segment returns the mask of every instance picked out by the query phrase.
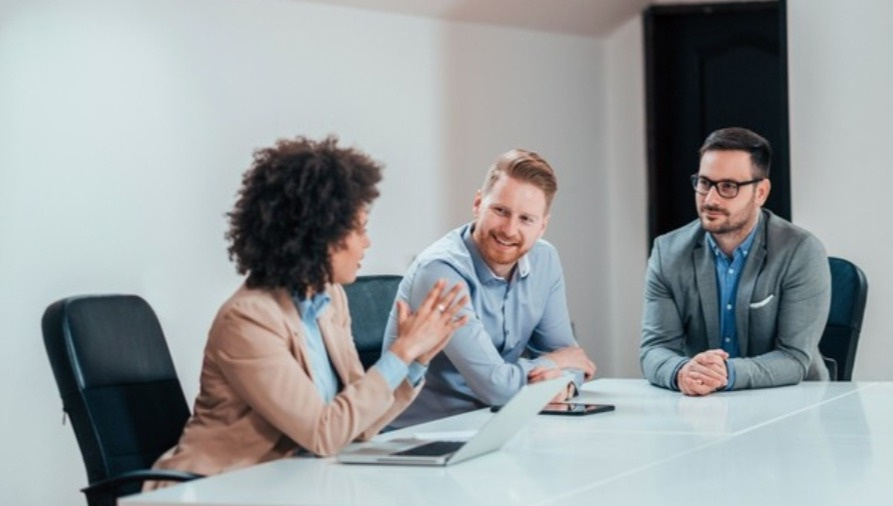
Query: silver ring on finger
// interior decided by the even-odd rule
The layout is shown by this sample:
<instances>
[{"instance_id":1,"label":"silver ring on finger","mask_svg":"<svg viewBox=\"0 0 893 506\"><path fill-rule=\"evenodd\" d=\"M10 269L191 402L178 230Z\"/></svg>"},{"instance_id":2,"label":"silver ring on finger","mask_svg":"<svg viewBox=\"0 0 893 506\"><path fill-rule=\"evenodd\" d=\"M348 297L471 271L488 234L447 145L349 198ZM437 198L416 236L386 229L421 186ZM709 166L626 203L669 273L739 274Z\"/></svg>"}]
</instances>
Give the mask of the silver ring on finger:
<instances>
[{"instance_id":1,"label":"silver ring on finger","mask_svg":"<svg viewBox=\"0 0 893 506\"><path fill-rule=\"evenodd\" d=\"M438 304L436 308L440 313L444 313L446 310L446 306L443 304Z\"/></svg>"}]
</instances>

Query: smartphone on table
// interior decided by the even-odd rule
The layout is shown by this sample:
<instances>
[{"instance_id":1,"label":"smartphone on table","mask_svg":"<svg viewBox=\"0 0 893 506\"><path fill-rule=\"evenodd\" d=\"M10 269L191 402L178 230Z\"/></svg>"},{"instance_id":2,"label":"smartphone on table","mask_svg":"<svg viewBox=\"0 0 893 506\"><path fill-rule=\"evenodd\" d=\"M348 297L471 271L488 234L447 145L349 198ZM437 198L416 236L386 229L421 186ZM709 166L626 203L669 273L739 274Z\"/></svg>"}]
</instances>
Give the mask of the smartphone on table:
<instances>
[{"instance_id":1,"label":"smartphone on table","mask_svg":"<svg viewBox=\"0 0 893 506\"><path fill-rule=\"evenodd\" d=\"M540 412L540 414L575 416L580 416L611 411L615 409L615 405L578 402L560 402L556 403L548 403ZM502 406L492 406L490 411L495 412L500 410Z\"/></svg>"},{"instance_id":2,"label":"smartphone on table","mask_svg":"<svg viewBox=\"0 0 893 506\"><path fill-rule=\"evenodd\" d=\"M603 404L576 402L560 402L556 403L548 403L539 414L559 415L580 416L611 411L615 410L615 406L610 404Z\"/></svg>"}]
</instances>

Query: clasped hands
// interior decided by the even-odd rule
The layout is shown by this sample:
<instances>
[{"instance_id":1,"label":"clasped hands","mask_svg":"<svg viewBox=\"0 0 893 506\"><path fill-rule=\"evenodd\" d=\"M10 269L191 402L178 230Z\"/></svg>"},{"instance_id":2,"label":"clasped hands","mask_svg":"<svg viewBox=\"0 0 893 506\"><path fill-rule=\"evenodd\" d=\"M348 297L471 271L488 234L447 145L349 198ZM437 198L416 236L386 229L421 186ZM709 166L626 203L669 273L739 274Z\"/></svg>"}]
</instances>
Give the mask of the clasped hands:
<instances>
[{"instance_id":1,"label":"clasped hands","mask_svg":"<svg viewBox=\"0 0 893 506\"><path fill-rule=\"evenodd\" d=\"M691 396L703 396L724 388L728 385L728 371L726 363L729 357L728 353L720 349L712 349L697 354L681 367L677 373L677 385L683 394Z\"/></svg>"}]
</instances>

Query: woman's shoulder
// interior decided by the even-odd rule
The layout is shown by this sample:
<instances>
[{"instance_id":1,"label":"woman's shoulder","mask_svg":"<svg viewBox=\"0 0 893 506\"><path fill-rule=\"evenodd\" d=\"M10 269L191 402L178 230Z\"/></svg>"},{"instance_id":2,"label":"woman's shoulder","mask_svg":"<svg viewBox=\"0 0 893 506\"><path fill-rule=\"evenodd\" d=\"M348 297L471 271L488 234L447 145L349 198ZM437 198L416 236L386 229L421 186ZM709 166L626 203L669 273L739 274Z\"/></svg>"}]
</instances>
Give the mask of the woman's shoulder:
<instances>
[{"instance_id":1,"label":"woman's shoulder","mask_svg":"<svg viewBox=\"0 0 893 506\"><path fill-rule=\"evenodd\" d=\"M287 290L281 289L251 288L243 284L221 306L216 315L209 334L209 341L223 339L229 341L254 334L256 330L264 330L279 335L288 335L288 319L298 316Z\"/></svg>"},{"instance_id":2,"label":"woman's shoulder","mask_svg":"<svg viewBox=\"0 0 893 506\"><path fill-rule=\"evenodd\" d=\"M222 305L218 312L218 316L234 313L246 313L251 315L260 316L279 313L293 305L291 298L285 289L252 288L243 283Z\"/></svg>"}]
</instances>

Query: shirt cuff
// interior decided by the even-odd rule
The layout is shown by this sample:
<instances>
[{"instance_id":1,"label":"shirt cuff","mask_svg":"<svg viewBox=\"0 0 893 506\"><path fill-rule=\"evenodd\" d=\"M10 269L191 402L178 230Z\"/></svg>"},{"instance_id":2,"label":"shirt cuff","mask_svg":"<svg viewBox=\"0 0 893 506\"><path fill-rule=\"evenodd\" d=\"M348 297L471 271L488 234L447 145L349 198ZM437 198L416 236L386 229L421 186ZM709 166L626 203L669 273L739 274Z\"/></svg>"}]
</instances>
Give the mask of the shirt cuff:
<instances>
[{"instance_id":1,"label":"shirt cuff","mask_svg":"<svg viewBox=\"0 0 893 506\"><path fill-rule=\"evenodd\" d=\"M671 389L676 391L680 391L677 380L679 370L690 360L682 360L674 369L671 378L670 383Z\"/></svg>"},{"instance_id":2,"label":"shirt cuff","mask_svg":"<svg viewBox=\"0 0 893 506\"><path fill-rule=\"evenodd\" d=\"M413 361L409 366L408 371L406 378L410 384L414 389L423 380L427 371L428 367L417 362Z\"/></svg>"},{"instance_id":3,"label":"shirt cuff","mask_svg":"<svg viewBox=\"0 0 893 506\"><path fill-rule=\"evenodd\" d=\"M566 400L575 397L579 395L579 390L583 382L584 376L583 371L575 368L569 368L562 371L562 377L564 378L573 385L572 393L568 396Z\"/></svg>"},{"instance_id":4,"label":"shirt cuff","mask_svg":"<svg viewBox=\"0 0 893 506\"><path fill-rule=\"evenodd\" d=\"M584 374L581 369L573 368L563 369L563 376L569 379L569 381L573 382L575 388L575 392L579 390L584 380Z\"/></svg>"},{"instance_id":5,"label":"shirt cuff","mask_svg":"<svg viewBox=\"0 0 893 506\"><path fill-rule=\"evenodd\" d=\"M728 383L724 390L728 391L733 389L734 387L736 376L735 372L735 368L731 360L725 362L727 370Z\"/></svg>"},{"instance_id":6,"label":"shirt cuff","mask_svg":"<svg viewBox=\"0 0 893 506\"><path fill-rule=\"evenodd\" d=\"M392 352L386 351L381 356L374 366L381 373L391 390L395 390L407 376L409 369L405 363L401 360Z\"/></svg>"}]
</instances>

